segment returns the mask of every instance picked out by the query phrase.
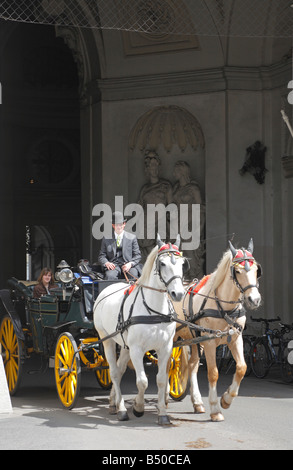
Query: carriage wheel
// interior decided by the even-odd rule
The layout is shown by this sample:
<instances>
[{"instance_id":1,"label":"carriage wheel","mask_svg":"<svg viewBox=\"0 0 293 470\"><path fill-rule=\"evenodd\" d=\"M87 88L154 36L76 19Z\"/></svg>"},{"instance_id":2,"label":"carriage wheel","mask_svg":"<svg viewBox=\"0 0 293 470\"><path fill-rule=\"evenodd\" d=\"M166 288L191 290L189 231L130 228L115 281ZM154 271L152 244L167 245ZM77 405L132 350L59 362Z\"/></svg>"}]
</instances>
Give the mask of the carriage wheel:
<instances>
[{"instance_id":1,"label":"carriage wheel","mask_svg":"<svg viewBox=\"0 0 293 470\"><path fill-rule=\"evenodd\" d=\"M89 344L89 350L80 351L80 357L82 361L88 369L93 369L97 380L99 384L103 389L107 390L112 387L112 383L109 371L109 365L106 359L105 359L103 347L101 345L101 354L93 348L90 347L91 343L97 342L97 338L96 337L92 338L87 338L82 341L83 346Z\"/></svg>"},{"instance_id":2,"label":"carriage wheel","mask_svg":"<svg viewBox=\"0 0 293 470\"><path fill-rule=\"evenodd\" d=\"M188 363L186 355L182 347L174 347L172 352L171 359L171 363L169 373L169 381L170 387L169 394L172 399L176 401L181 401L185 397L187 393L188 377Z\"/></svg>"},{"instance_id":3,"label":"carriage wheel","mask_svg":"<svg viewBox=\"0 0 293 470\"><path fill-rule=\"evenodd\" d=\"M10 317L5 316L1 322L0 333L0 342L2 346L2 353L5 371L10 395L14 395L19 387L22 375L22 360L23 346L21 341L16 335L13 323Z\"/></svg>"},{"instance_id":4,"label":"carriage wheel","mask_svg":"<svg viewBox=\"0 0 293 470\"><path fill-rule=\"evenodd\" d=\"M99 384L103 389L108 390L112 387L112 383L110 375L109 366L109 365L106 359L104 358L100 366L102 368L97 370L96 369L95 373L97 380Z\"/></svg>"},{"instance_id":5,"label":"carriage wheel","mask_svg":"<svg viewBox=\"0 0 293 470\"><path fill-rule=\"evenodd\" d=\"M74 407L79 395L81 376L80 360L76 343L72 335L66 332L60 335L57 342L55 352L55 377L58 396L63 406L67 409L71 409Z\"/></svg>"}]
</instances>

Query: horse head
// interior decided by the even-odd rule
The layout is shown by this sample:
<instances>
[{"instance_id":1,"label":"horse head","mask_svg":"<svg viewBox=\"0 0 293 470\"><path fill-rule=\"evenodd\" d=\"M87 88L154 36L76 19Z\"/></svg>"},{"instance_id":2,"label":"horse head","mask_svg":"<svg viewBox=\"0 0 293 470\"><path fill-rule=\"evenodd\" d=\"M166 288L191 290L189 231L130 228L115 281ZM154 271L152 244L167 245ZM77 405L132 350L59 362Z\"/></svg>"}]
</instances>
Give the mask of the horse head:
<instances>
[{"instance_id":1,"label":"horse head","mask_svg":"<svg viewBox=\"0 0 293 470\"><path fill-rule=\"evenodd\" d=\"M232 255L231 272L232 278L237 287L244 296L248 306L252 309L258 308L261 301L261 296L258 289L258 279L262 273L262 269L260 264L256 262L256 261L252 254L254 247L252 238L249 242L247 249L242 248L237 250L229 240L229 245Z\"/></svg>"},{"instance_id":2,"label":"horse head","mask_svg":"<svg viewBox=\"0 0 293 470\"><path fill-rule=\"evenodd\" d=\"M188 260L181 255L183 254L179 251L180 241L180 235L178 235L174 245L171 242L163 243L158 233L157 237L158 253L156 261L156 273L158 274L161 281L166 288L173 301L179 301L184 297L183 277L185 273L189 268Z\"/></svg>"}]
</instances>

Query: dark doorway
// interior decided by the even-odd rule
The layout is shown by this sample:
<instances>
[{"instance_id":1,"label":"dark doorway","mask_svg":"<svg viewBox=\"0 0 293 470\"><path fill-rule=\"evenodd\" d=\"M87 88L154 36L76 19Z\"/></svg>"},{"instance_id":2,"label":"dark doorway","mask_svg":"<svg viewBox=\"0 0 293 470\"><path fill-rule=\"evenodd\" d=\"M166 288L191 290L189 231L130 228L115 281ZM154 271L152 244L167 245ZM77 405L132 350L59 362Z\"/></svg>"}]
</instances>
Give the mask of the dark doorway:
<instances>
[{"instance_id":1,"label":"dark doorway","mask_svg":"<svg viewBox=\"0 0 293 470\"><path fill-rule=\"evenodd\" d=\"M26 226L31 226L32 271L35 276L42 265L48 262L57 264L64 257L70 265L74 265L80 257L81 245L81 192L80 169L80 113L78 87L78 71L71 52L62 39L56 37L55 28L50 26L25 24L5 23L4 27L5 39L1 55L1 79L3 90L3 100L1 121L1 150L2 170L1 179L4 185L0 190L0 206L2 225L1 244L6 267L1 269L1 286L10 275L20 278L25 278L25 244Z\"/></svg>"}]
</instances>

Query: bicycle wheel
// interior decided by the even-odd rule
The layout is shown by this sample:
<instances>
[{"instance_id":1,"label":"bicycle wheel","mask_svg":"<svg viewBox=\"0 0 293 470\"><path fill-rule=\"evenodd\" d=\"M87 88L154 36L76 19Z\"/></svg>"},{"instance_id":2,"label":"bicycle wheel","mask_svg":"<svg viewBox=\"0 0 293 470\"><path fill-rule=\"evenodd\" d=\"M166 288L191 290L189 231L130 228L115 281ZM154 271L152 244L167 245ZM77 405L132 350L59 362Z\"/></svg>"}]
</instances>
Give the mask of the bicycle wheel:
<instances>
[{"instance_id":1,"label":"bicycle wheel","mask_svg":"<svg viewBox=\"0 0 293 470\"><path fill-rule=\"evenodd\" d=\"M233 373L235 372L235 368L236 364L234 360L231 352L227 344L222 344L217 347L216 354L216 360L218 371L224 374Z\"/></svg>"},{"instance_id":2,"label":"bicycle wheel","mask_svg":"<svg viewBox=\"0 0 293 470\"><path fill-rule=\"evenodd\" d=\"M267 376L271 363L271 355L268 347L266 343L261 339L253 344L252 352L251 357L251 367L253 372L255 376L259 378L263 378Z\"/></svg>"},{"instance_id":3,"label":"bicycle wheel","mask_svg":"<svg viewBox=\"0 0 293 470\"><path fill-rule=\"evenodd\" d=\"M245 376L249 376L252 370L251 366L251 362L250 358L252 350L252 346L251 342L248 338L244 336L243 339L243 345L244 357L247 367L246 373Z\"/></svg>"},{"instance_id":4,"label":"bicycle wheel","mask_svg":"<svg viewBox=\"0 0 293 470\"><path fill-rule=\"evenodd\" d=\"M288 361L288 356L289 352L288 347L288 343L289 341L283 343L281 347L279 349L279 354L280 374L282 379L284 383L292 383L293 381L293 367Z\"/></svg>"}]
</instances>

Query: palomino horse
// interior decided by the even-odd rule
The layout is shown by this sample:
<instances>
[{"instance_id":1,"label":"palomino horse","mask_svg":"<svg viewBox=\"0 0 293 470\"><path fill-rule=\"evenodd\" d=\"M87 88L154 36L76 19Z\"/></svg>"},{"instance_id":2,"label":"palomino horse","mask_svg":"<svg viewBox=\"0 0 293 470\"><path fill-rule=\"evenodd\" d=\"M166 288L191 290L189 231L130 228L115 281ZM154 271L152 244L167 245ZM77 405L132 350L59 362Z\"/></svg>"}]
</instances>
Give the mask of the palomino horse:
<instances>
[{"instance_id":1,"label":"palomino horse","mask_svg":"<svg viewBox=\"0 0 293 470\"><path fill-rule=\"evenodd\" d=\"M130 289L128 284L116 283L104 289L96 299L94 307L94 321L95 327L101 339L112 336L103 342L106 358L109 364L110 374L113 385L110 394L110 413L117 413L119 421L128 420L128 414L121 394L120 385L121 380L130 358L136 373L136 381L138 393L134 400L133 409L135 416L142 416L144 412L144 393L148 385L148 381L144 370L143 359L146 352L153 349L157 352L158 360L157 384L158 388L158 424L170 424L166 411L166 397L168 393L168 364L172 351L176 324L168 295L176 302L180 301L184 296L183 275L187 267L187 261L182 256L178 248L181 239L177 236L176 245L164 244L158 236L157 244L147 258L140 278ZM122 347L119 358L116 363L116 342ZM111 335L118 330L119 334Z\"/></svg>"},{"instance_id":2,"label":"palomino horse","mask_svg":"<svg viewBox=\"0 0 293 470\"><path fill-rule=\"evenodd\" d=\"M247 249L235 249L229 241L230 247L224 254L216 269L211 275L204 278L198 283L190 286L182 303L174 305L179 318L189 321L204 328L205 332L199 332L204 336L208 330L227 332L226 336L214 338L201 343L204 350L207 364L209 387L209 395L210 413L212 421L220 421L224 420L218 401L217 392L218 370L216 364L216 349L218 345L226 343L231 351L236 363L236 369L232 383L221 399L221 405L224 409L229 408L234 397L238 395L239 387L247 368L244 358L242 333L245 325L246 319L243 303L245 302L251 310L260 306L261 298L258 288L258 279L261 274L261 266L257 263L252 255L253 251L253 243L252 238ZM188 365L191 398L195 413L201 413L205 412L200 392L198 386L197 375L199 364L199 353L198 344L191 344L191 354ZM179 337L185 340L191 338L195 335L194 330L181 327L177 328L174 340ZM185 311L188 302L188 312ZM234 333L231 336L231 328Z\"/></svg>"}]
</instances>

